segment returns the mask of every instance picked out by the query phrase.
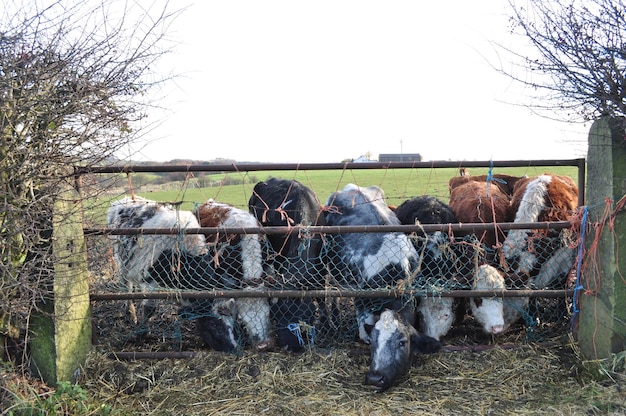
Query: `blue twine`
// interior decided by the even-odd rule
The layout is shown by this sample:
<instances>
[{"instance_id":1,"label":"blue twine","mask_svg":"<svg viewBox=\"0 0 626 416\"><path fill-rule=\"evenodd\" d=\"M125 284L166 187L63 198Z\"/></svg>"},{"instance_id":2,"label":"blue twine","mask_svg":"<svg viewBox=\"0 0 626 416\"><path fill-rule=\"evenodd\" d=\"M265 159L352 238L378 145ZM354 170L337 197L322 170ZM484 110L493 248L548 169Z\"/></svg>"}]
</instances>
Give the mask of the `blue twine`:
<instances>
[{"instance_id":1,"label":"blue twine","mask_svg":"<svg viewBox=\"0 0 626 416\"><path fill-rule=\"evenodd\" d=\"M581 223L581 237L580 242L578 248L578 254L576 274L576 285L574 289L573 298L573 312L571 320L571 331L573 331L576 317L579 312L578 305L578 300L579 292L584 288L581 284L582 264L583 251L587 217L588 213L588 207L583 207L583 215Z\"/></svg>"},{"instance_id":2,"label":"blue twine","mask_svg":"<svg viewBox=\"0 0 626 416\"><path fill-rule=\"evenodd\" d=\"M291 323L287 325L287 329L298 339L298 342L300 346L305 346L305 342L303 338L301 333L299 324L295 323ZM309 332L309 341L310 339L309 345L314 345L315 341L315 327L311 327L310 331Z\"/></svg>"},{"instance_id":3,"label":"blue twine","mask_svg":"<svg viewBox=\"0 0 626 416\"><path fill-rule=\"evenodd\" d=\"M486 181L488 182L495 181L493 182L498 182L504 184L508 183L506 181L506 180L499 178L494 178L493 175L493 171L494 165L493 161L494 160L490 161L490 166L488 172Z\"/></svg>"},{"instance_id":4,"label":"blue twine","mask_svg":"<svg viewBox=\"0 0 626 416\"><path fill-rule=\"evenodd\" d=\"M298 339L298 342L300 346L304 346L305 344L301 334L299 325L295 323L291 323L287 325L288 330Z\"/></svg>"},{"instance_id":5,"label":"blue twine","mask_svg":"<svg viewBox=\"0 0 626 416\"><path fill-rule=\"evenodd\" d=\"M487 182L490 182L493 178L493 172L494 164L492 159L490 162L490 165L487 176Z\"/></svg>"},{"instance_id":6,"label":"blue twine","mask_svg":"<svg viewBox=\"0 0 626 416\"><path fill-rule=\"evenodd\" d=\"M311 240L311 236L309 232L308 228L305 230L300 229L298 238L300 239L300 243L298 246L298 254L301 255L306 251L308 251L310 247Z\"/></svg>"}]
</instances>

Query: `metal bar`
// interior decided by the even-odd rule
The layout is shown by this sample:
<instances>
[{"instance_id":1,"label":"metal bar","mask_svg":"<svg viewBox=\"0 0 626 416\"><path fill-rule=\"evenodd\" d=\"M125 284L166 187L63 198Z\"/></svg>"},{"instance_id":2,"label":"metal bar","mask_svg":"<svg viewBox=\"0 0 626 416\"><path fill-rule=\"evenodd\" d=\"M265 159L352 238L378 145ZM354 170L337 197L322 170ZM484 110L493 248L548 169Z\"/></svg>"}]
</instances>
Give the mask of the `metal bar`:
<instances>
[{"instance_id":1,"label":"metal bar","mask_svg":"<svg viewBox=\"0 0 626 416\"><path fill-rule=\"evenodd\" d=\"M196 357L199 353L192 351L164 351L160 352L110 352L107 356L111 359L119 360L166 359L187 359ZM492 344L470 345L461 346L451 345L442 346L441 353L470 352L481 352L490 350L496 348L509 350L523 347L523 344L507 343L501 344ZM349 350L351 355L370 355L370 348L363 348L353 349ZM549 347L559 344L552 342L541 342L534 345Z\"/></svg>"},{"instance_id":2,"label":"metal bar","mask_svg":"<svg viewBox=\"0 0 626 416\"><path fill-rule=\"evenodd\" d=\"M502 230L519 229L535 229L558 230L571 227L571 222L567 221L557 222L509 223L466 223L410 225L389 225L321 226L263 227L212 227L190 228L122 228L115 229L101 228L87 228L83 229L85 235L139 235L182 234L264 234L268 235L298 233L315 234L367 233L388 232L403 232L407 233L421 231L429 233L437 231L447 232L492 230L494 225Z\"/></svg>"},{"instance_id":3,"label":"metal bar","mask_svg":"<svg viewBox=\"0 0 626 416\"><path fill-rule=\"evenodd\" d=\"M197 353L195 352L186 352L164 351L162 352L113 352L109 353L109 358L117 360L126 360L149 359L184 359L196 357Z\"/></svg>"},{"instance_id":4,"label":"metal bar","mask_svg":"<svg viewBox=\"0 0 626 416\"><path fill-rule=\"evenodd\" d=\"M519 343L504 343L502 344L462 345L464 346L448 345L442 346L441 352L448 353L464 351L473 352L478 352L490 350L494 348L505 349L514 349L522 347L523 345ZM533 343L533 345L545 347L560 345L556 343L551 341L545 342Z\"/></svg>"},{"instance_id":5,"label":"metal bar","mask_svg":"<svg viewBox=\"0 0 626 416\"><path fill-rule=\"evenodd\" d=\"M578 199L578 206L581 207L585 205L585 189L586 167L586 163L585 159L580 159L578 166L578 188L579 192Z\"/></svg>"},{"instance_id":6,"label":"metal bar","mask_svg":"<svg viewBox=\"0 0 626 416\"><path fill-rule=\"evenodd\" d=\"M96 293L90 294L90 300L95 301L136 299L165 299L170 300L193 299L236 298L315 298L338 297L367 298L396 298L404 296L433 297L452 297L456 298L475 297L544 297L549 298L568 297L573 295L573 290L532 290L526 289L504 290L454 290L442 292L433 292L425 290L410 289L406 290L394 289L377 290L355 289L329 289L327 290L230 290L157 292L136 292Z\"/></svg>"},{"instance_id":7,"label":"metal bar","mask_svg":"<svg viewBox=\"0 0 626 416\"><path fill-rule=\"evenodd\" d=\"M292 163L216 164L186 165L139 165L79 167L75 168L75 174L116 173L149 172L245 172L271 170L286 171L309 170L347 170L380 169L411 168L449 168L472 167L517 167L540 166L579 166L584 159L576 159L522 160L496 161L441 161L419 162L379 162L357 163Z\"/></svg>"}]
</instances>

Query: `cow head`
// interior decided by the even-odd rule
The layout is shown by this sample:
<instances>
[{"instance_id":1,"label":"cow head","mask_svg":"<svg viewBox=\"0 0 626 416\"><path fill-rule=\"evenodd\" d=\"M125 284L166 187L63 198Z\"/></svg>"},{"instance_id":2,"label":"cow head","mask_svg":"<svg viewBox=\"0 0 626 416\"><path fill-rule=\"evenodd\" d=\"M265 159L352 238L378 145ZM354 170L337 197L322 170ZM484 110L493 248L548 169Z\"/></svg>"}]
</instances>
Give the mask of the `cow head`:
<instances>
[{"instance_id":1,"label":"cow head","mask_svg":"<svg viewBox=\"0 0 626 416\"><path fill-rule=\"evenodd\" d=\"M493 297L487 298L473 297L470 301L470 307L475 319L481 326L484 333L494 335L502 333L505 327L503 304L502 298ZM497 269L489 265L483 265L478 268L474 278L473 290L506 290L504 278Z\"/></svg>"},{"instance_id":2,"label":"cow head","mask_svg":"<svg viewBox=\"0 0 626 416\"><path fill-rule=\"evenodd\" d=\"M431 337L419 334L414 327L406 323L399 313L387 309L381 315L370 334L371 344L371 359L370 368L365 379L365 384L377 391L384 391L390 388L397 379L408 372L411 365L413 356L417 353L433 353L440 350L441 346L439 341Z\"/></svg>"},{"instance_id":3,"label":"cow head","mask_svg":"<svg viewBox=\"0 0 626 416\"><path fill-rule=\"evenodd\" d=\"M445 298L439 297L427 297L421 300L417 309L421 326L421 329L424 334L438 340L443 336L447 334L451 327L455 318L453 308L453 300L450 296Z\"/></svg>"},{"instance_id":4,"label":"cow head","mask_svg":"<svg viewBox=\"0 0 626 416\"><path fill-rule=\"evenodd\" d=\"M236 323L237 307L235 300L231 298L229 299L217 299L213 301L209 313L203 313L197 318L196 323L197 329L200 336L207 345L211 348L218 351L236 353L240 348L239 340L240 338L239 329Z\"/></svg>"},{"instance_id":5,"label":"cow head","mask_svg":"<svg viewBox=\"0 0 626 416\"><path fill-rule=\"evenodd\" d=\"M242 297L237 300L237 315L239 319L244 325L251 343L259 351L264 351L273 347L273 340L271 339L270 306L266 298L248 298ZM255 289L247 288L243 289L252 291Z\"/></svg>"}]
</instances>

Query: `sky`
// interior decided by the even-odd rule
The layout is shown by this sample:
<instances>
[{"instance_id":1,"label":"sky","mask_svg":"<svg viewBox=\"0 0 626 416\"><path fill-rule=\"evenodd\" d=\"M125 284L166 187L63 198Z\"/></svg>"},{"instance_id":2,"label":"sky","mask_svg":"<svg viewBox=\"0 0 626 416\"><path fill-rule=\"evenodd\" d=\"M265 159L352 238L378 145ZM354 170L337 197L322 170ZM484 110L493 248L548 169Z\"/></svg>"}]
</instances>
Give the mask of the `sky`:
<instances>
[{"instance_id":1,"label":"sky","mask_svg":"<svg viewBox=\"0 0 626 416\"><path fill-rule=\"evenodd\" d=\"M170 111L151 115L160 126L149 133L145 146L127 150L134 160L168 161L174 159L210 160L231 158L239 162L338 162L368 154L375 160L380 153L421 153L423 160L476 160L565 159L585 157L588 125L563 123L543 118L524 106L527 91L493 69L489 63L500 64L493 42L503 42L513 46L521 41L511 38L505 4L500 0L428 2L406 1L263 1L223 1L198 1L185 10L170 27L170 36L180 41L173 54L159 63L159 71L181 74L159 103Z\"/></svg>"}]
</instances>

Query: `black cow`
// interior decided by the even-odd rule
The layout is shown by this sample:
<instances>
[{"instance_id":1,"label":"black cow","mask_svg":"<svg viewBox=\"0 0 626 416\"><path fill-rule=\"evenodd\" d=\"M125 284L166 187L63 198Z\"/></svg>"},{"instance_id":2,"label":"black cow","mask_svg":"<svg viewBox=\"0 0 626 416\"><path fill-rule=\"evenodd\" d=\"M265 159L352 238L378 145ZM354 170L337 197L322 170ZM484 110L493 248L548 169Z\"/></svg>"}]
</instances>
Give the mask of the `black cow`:
<instances>
[{"instance_id":1,"label":"black cow","mask_svg":"<svg viewBox=\"0 0 626 416\"><path fill-rule=\"evenodd\" d=\"M278 286L282 289L302 290L322 288L324 281L324 265L320 256L323 244L322 236L318 234L307 234L306 229L295 227L320 226L325 224L320 204L312 190L296 180L272 178L264 182L257 183L249 200L249 210L263 226L272 226L293 227L293 232L286 234L269 234L268 239L274 253L270 263L273 267ZM279 347L291 352L299 352L306 346L315 343L316 318L323 303L311 298L277 298L272 305L272 314L275 318ZM326 316L322 308L321 313Z\"/></svg>"}]
</instances>

